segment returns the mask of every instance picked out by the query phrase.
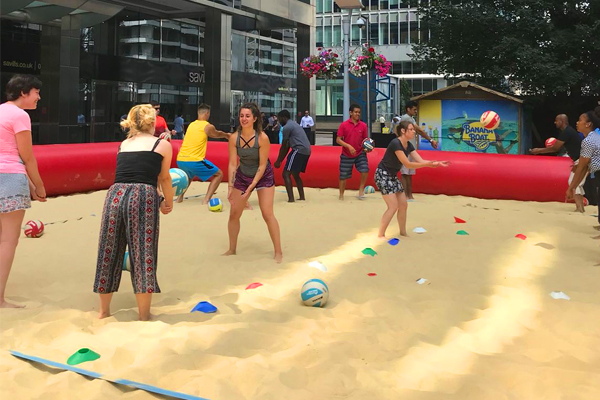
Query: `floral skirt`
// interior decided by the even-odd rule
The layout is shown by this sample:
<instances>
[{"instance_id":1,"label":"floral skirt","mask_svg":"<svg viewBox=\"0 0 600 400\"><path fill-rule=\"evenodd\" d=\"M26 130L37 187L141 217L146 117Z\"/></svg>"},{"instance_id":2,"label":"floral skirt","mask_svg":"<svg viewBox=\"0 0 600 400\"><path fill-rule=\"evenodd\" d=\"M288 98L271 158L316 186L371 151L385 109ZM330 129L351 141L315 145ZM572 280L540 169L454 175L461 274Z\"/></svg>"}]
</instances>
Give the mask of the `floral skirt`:
<instances>
[{"instance_id":1,"label":"floral skirt","mask_svg":"<svg viewBox=\"0 0 600 400\"><path fill-rule=\"evenodd\" d=\"M12 173L0 173L0 213L6 213L31 208L31 198L28 179L26 174Z\"/></svg>"}]
</instances>

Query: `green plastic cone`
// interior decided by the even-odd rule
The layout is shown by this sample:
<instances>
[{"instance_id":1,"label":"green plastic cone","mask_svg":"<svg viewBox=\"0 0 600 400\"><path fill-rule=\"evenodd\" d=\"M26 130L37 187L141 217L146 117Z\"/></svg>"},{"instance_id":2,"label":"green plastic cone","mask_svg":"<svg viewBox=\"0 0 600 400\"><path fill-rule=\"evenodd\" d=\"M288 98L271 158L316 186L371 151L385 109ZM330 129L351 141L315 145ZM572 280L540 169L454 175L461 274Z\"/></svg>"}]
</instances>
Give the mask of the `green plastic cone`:
<instances>
[{"instance_id":1,"label":"green plastic cone","mask_svg":"<svg viewBox=\"0 0 600 400\"><path fill-rule=\"evenodd\" d=\"M85 362L92 361L96 360L100 358L99 354L87 348L81 348L76 352L68 358L67 363L69 365L76 365Z\"/></svg>"},{"instance_id":2,"label":"green plastic cone","mask_svg":"<svg viewBox=\"0 0 600 400\"><path fill-rule=\"evenodd\" d=\"M469 235L466 231L462 230L460 230L455 234L460 235Z\"/></svg>"},{"instance_id":3,"label":"green plastic cone","mask_svg":"<svg viewBox=\"0 0 600 400\"><path fill-rule=\"evenodd\" d=\"M376 253L372 248L366 248L362 250L362 252L364 255L368 255L373 256L377 255L377 251Z\"/></svg>"}]
</instances>

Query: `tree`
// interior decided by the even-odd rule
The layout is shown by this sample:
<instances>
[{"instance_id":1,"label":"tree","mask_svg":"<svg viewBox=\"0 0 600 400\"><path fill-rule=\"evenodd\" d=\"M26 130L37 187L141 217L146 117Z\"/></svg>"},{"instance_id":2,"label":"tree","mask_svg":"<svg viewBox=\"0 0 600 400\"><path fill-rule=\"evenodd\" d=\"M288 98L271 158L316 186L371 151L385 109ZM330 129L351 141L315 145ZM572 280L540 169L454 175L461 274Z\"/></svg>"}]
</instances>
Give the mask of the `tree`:
<instances>
[{"instance_id":1,"label":"tree","mask_svg":"<svg viewBox=\"0 0 600 400\"><path fill-rule=\"evenodd\" d=\"M435 0L427 1L421 0L419 8L422 24L429 27L431 34L429 42L413 45L414 59L422 61L431 72L442 74L448 78L459 77L501 90L517 90L524 94L535 95L543 94L548 95L567 94L577 96L600 95L600 0Z\"/></svg>"}]
</instances>

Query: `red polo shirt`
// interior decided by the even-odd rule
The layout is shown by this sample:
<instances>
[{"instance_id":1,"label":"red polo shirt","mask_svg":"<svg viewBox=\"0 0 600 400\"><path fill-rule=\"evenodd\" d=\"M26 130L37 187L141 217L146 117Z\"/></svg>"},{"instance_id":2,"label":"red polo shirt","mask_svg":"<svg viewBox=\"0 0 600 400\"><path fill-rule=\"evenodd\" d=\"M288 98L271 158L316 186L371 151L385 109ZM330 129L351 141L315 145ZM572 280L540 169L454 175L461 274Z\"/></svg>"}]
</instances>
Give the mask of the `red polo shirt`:
<instances>
[{"instance_id":1,"label":"red polo shirt","mask_svg":"<svg viewBox=\"0 0 600 400\"><path fill-rule=\"evenodd\" d=\"M356 155L351 155L349 151L344 147L342 149L342 154L348 157L353 158L358 157L363 150L362 145L363 140L368 137L367 132L368 129L366 124L362 121L360 121L355 125L352 119L348 119L341 124L337 132L337 136L342 138L343 141L351 145L356 151Z\"/></svg>"},{"instance_id":2,"label":"red polo shirt","mask_svg":"<svg viewBox=\"0 0 600 400\"><path fill-rule=\"evenodd\" d=\"M167 124L165 120L162 116L158 115L156 117L155 127L155 131L154 136L159 137L163 132L168 131L169 131Z\"/></svg>"}]
</instances>

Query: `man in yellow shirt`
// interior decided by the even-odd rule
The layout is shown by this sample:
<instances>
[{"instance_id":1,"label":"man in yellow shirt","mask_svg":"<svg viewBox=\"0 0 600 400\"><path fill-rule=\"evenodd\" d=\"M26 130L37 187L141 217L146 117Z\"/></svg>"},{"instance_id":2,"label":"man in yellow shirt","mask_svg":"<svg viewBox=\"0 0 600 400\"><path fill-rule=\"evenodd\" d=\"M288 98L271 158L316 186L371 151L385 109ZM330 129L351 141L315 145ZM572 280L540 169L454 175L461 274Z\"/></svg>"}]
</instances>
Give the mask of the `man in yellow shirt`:
<instances>
[{"instance_id":1,"label":"man in yellow shirt","mask_svg":"<svg viewBox=\"0 0 600 400\"><path fill-rule=\"evenodd\" d=\"M210 115L210 106L205 104L198 105L198 116L197 120L191 123L188 128L177 157L177 165L181 169L190 177L190 185L194 177L198 177L202 181L207 181L212 178L202 204L208 204L216 189L222 181L223 176L223 172L211 162L206 159L207 141L208 137L215 138L223 138L228 139L231 134L216 129L213 125L208 122ZM184 191L177 199L178 204L183 201Z\"/></svg>"}]
</instances>

